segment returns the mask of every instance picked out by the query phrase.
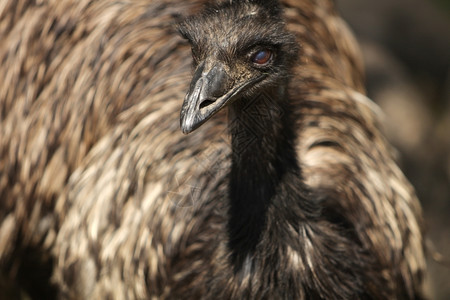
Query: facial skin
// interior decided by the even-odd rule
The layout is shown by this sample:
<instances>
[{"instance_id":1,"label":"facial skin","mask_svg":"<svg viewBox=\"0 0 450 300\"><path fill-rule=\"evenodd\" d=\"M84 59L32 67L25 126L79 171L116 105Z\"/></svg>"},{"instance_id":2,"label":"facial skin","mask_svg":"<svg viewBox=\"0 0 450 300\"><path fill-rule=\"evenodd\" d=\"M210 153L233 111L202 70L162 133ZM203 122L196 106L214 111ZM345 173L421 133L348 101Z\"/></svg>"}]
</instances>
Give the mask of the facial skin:
<instances>
[{"instance_id":1,"label":"facial skin","mask_svg":"<svg viewBox=\"0 0 450 300\"><path fill-rule=\"evenodd\" d=\"M286 32L282 21L276 10L270 15L257 4L245 2L239 5L246 5L248 9L232 9L226 4L216 9L209 10L202 15L187 20L178 26L182 36L190 42L195 69L189 90L184 100L181 112L180 121L182 132L188 134L196 129L224 107L243 97L250 97L263 89L272 87L286 78L288 66L297 53L297 47L293 36ZM243 16L242 11L248 12Z\"/></svg>"}]
</instances>

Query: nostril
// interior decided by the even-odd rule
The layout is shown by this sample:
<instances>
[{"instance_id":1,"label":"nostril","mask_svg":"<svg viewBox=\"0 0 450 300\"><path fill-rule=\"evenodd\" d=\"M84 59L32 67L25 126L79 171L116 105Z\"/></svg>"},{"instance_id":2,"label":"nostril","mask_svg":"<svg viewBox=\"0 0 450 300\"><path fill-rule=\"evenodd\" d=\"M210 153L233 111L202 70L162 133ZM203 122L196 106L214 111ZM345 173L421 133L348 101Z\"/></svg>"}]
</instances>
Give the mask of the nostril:
<instances>
[{"instance_id":1,"label":"nostril","mask_svg":"<svg viewBox=\"0 0 450 300\"><path fill-rule=\"evenodd\" d=\"M206 107L214 103L215 101L215 99L207 98L208 99L203 100L200 104L199 108L201 109Z\"/></svg>"}]
</instances>

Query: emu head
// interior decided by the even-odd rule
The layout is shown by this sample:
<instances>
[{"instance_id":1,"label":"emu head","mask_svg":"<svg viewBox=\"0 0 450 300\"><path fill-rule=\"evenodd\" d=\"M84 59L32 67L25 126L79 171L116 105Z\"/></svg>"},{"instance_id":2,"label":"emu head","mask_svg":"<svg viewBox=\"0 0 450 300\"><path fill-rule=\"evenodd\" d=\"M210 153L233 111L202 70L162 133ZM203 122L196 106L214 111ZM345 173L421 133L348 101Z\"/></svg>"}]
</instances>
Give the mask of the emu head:
<instances>
[{"instance_id":1,"label":"emu head","mask_svg":"<svg viewBox=\"0 0 450 300\"><path fill-rule=\"evenodd\" d=\"M187 39L191 45L195 71L187 94L182 107L180 120L182 132L186 134L195 130L225 106L244 98L248 99L267 89L273 89L286 84L290 68L297 57L297 46L294 36L286 30L278 1L266 0L231 0L219 5L207 8L200 14L189 18L179 25L179 31L183 37Z\"/></svg>"}]
</instances>

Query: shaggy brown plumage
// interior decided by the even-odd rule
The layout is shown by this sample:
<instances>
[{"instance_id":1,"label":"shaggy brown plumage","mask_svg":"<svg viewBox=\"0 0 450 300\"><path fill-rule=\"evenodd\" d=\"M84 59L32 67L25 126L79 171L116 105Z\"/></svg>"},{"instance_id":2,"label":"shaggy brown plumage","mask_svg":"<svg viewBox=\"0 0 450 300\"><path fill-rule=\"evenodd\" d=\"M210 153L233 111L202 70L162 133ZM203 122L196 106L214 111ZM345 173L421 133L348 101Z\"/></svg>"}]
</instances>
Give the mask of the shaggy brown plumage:
<instances>
[{"instance_id":1,"label":"shaggy brown plumage","mask_svg":"<svg viewBox=\"0 0 450 300\"><path fill-rule=\"evenodd\" d=\"M190 45L177 34L174 26L178 16L200 11L205 1L140 0L115 2L105 1L10 1L0 6L0 262L3 273L22 282L34 281L26 254L30 254L35 268L52 269L53 289L43 291L31 285L31 293L79 299L132 298L251 298L281 299L338 298L411 299L423 297L424 256L421 228L421 210L413 190L393 160L390 148L380 132L378 108L363 95L362 70L356 43L329 0L283 1L283 16L273 15L278 30L287 36L293 35L301 51L284 62L288 104L274 107L271 96L256 126L269 120L282 122L279 128L285 129L282 159L257 164L263 174L272 167L286 175L268 183L269 197L262 208L254 200L251 204L263 215L262 220L248 218L260 225L241 235L230 220L237 220L242 227L252 225L236 212L248 206L235 206L243 185L255 186L245 172L256 176L251 163L238 164L235 154L238 149L257 149L259 135L267 132L265 128L249 128L256 139L238 137L250 125L244 118L228 120L225 108L189 135L182 135L179 126L180 107L192 76ZM185 35L196 30L199 37L232 39L241 33L232 28L229 35L214 31L227 22L238 23L226 18L246 14L240 9L253 9L257 14L269 15L262 4L226 1L220 5L185 22L181 30ZM201 58L195 50L208 54L208 48L194 49L202 44L192 40L195 60ZM288 31L280 24L284 17Z\"/></svg>"}]
</instances>

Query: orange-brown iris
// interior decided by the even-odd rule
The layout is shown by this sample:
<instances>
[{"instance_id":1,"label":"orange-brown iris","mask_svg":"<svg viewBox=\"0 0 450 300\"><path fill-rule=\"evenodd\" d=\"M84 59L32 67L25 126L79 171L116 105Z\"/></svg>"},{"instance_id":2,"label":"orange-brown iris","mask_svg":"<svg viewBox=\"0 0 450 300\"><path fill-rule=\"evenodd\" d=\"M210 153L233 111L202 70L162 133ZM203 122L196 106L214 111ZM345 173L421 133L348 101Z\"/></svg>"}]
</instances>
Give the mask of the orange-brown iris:
<instances>
[{"instance_id":1,"label":"orange-brown iris","mask_svg":"<svg viewBox=\"0 0 450 300\"><path fill-rule=\"evenodd\" d=\"M260 50L253 56L252 61L256 64L260 65L264 65L268 63L270 60L272 56L272 52L268 50Z\"/></svg>"}]
</instances>

